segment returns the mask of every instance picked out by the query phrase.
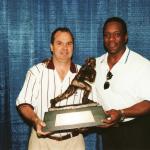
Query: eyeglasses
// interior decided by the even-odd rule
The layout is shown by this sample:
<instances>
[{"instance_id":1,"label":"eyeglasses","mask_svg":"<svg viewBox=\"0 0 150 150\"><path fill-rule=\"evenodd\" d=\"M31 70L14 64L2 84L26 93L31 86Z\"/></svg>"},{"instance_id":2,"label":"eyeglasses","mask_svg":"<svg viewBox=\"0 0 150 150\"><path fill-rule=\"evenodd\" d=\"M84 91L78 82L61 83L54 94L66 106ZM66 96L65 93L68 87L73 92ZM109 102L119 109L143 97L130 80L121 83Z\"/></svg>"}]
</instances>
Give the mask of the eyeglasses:
<instances>
[{"instance_id":1,"label":"eyeglasses","mask_svg":"<svg viewBox=\"0 0 150 150\"><path fill-rule=\"evenodd\" d=\"M105 83L104 84L104 90L109 88L110 87L110 83L107 81L110 80L112 78L113 74L109 71L107 74Z\"/></svg>"}]
</instances>

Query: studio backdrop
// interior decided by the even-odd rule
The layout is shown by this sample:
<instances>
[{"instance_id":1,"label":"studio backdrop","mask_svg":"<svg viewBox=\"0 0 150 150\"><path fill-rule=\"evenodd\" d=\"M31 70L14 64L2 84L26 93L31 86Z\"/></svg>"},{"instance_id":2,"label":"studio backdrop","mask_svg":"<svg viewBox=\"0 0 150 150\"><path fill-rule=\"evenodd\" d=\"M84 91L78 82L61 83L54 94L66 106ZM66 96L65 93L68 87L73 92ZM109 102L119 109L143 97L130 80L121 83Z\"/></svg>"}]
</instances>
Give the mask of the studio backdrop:
<instances>
[{"instance_id":1,"label":"studio backdrop","mask_svg":"<svg viewBox=\"0 0 150 150\"><path fill-rule=\"evenodd\" d=\"M82 64L87 57L92 56L96 57L104 53L102 34L102 27L104 22L108 17L115 16L121 17L127 22L129 37L128 46L149 59L150 59L150 1L148 0L0 0L0 150L27 150L27 146L29 133L29 127L22 119L17 112L15 104L16 103L16 99L23 84L27 70L33 65L42 61L42 60L51 56L49 51L50 37L51 33L56 27L65 26L70 28L75 37L75 46L73 59L75 63ZM95 131L85 136L86 146L86 150L102 150L101 145L101 139L99 135L98 137Z\"/></svg>"}]
</instances>

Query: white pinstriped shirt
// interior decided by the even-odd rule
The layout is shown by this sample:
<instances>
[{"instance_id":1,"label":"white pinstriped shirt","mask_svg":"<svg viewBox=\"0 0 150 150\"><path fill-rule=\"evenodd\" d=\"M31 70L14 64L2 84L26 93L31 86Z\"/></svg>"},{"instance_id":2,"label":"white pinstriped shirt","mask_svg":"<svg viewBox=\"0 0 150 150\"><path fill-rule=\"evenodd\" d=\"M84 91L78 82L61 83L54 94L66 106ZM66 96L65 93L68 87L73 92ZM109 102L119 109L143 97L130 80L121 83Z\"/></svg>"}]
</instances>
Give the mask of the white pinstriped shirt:
<instances>
[{"instance_id":1,"label":"white pinstriped shirt","mask_svg":"<svg viewBox=\"0 0 150 150\"><path fill-rule=\"evenodd\" d=\"M31 105L34 109L34 110L41 119L45 118L44 117L44 113L48 111L48 109L50 106L50 100L64 92L68 87L72 80L75 76L80 67L79 65L76 65L72 63L70 69L62 82L57 72L54 67L52 60L49 60L48 64L44 63L40 63L34 66L28 70L24 84L22 89L17 99L16 104L18 106L25 103ZM67 99L65 99L57 103L57 106L63 106L74 104L78 104L82 102L83 90L77 90L74 94ZM93 99L93 93L92 95L91 93L90 98L92 97Z\"/></svg>"},{"instance_id":2,"label":"white pinstriped shirt","mask_svg":"<svg viewBox=\"0 0 150 150\"><path fill-rule=\"evenodd\" d=\"M44 113L48 111L48 109L50 106L50 100L64 92L67 88L76 74L78 70L80 67L79 65L71 64L71 67L64 79L63 82L60 78L56 70L55 69L53 64L52 61L49 61L48 68L45 63L40 63L34 66L28 70L24 84L22 89L17 99L16 104L18 106L21 104L27 104L31 105L34 109L34 110L41 119L43 119L44 115ZM57 103L57 107L58 105L60 106L73 104L77 104L81 103L83 92L82 90L77 90L74 94L67 99L65 99Z\"/></svg>"}]
</instances>

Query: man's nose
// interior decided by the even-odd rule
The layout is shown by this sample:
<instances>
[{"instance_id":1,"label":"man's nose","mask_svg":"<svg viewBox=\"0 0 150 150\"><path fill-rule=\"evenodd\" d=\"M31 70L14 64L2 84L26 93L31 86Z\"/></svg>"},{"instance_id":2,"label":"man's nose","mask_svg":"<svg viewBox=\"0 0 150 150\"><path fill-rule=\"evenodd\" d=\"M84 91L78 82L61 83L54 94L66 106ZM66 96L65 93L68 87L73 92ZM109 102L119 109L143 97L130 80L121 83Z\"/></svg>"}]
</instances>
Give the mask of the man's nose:
<instances>
[{"instance_id":1,"label":"man's nose","mask_svg":"<svg viewBox=\"0 0 150 150\"><path fill-rule=\"evenodd\" d=\"M67 44L63 44L63 48L66 49L67 49L68 45Z\"/></svg>"},{"instance_id":2,"label":"man's nose","mask_svg":"<svg viewBox=\"0 0 150 150\"><path fill-rule=\"evenodd\" d=\"M110 34L109 40L114 40L115 39L115 35L114 34Z\"/></svg>"}]
</instances>

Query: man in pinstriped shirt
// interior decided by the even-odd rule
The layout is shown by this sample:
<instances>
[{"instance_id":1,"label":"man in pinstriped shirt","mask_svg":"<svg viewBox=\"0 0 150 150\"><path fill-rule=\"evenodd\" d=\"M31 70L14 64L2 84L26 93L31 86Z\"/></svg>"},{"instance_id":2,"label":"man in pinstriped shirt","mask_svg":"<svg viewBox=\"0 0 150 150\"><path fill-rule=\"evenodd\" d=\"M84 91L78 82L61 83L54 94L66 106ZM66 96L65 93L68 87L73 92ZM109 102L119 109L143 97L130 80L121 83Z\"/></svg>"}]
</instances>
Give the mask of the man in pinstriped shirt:
<instances>
[{"instance_id":1,"label":"man in pinstriped shirt","mask_svg":"<svg viewBox=\"0 0 150 150\"><path fill-rule=\"evenodd\" d=\"M67 133L53 134L50 136L48 132L43 132L42 129L45 125L43 121L44 114L50 106L50 99L52 99L66 90L69 85L76 74L79 66L74 64L71 60L73 52L74 37L71 32L68 28L57 28L52 34L51 39L51 43L50 48L51 46L52 58L48 59L43 62L36 65L29 69L27 73L25 81L22 89L17 99L16 103L18 110L22 115L22 116L33 124L34 129L33 129L30 137L28 149L31 150L72 150L84 150L85 146L83 136L78 132L71 132ZM57 104L59 106L82 103L82 94L83 94L81 90L76 90L78 91L67 99L65 99Z\"/></svg>"}]
</instances>

